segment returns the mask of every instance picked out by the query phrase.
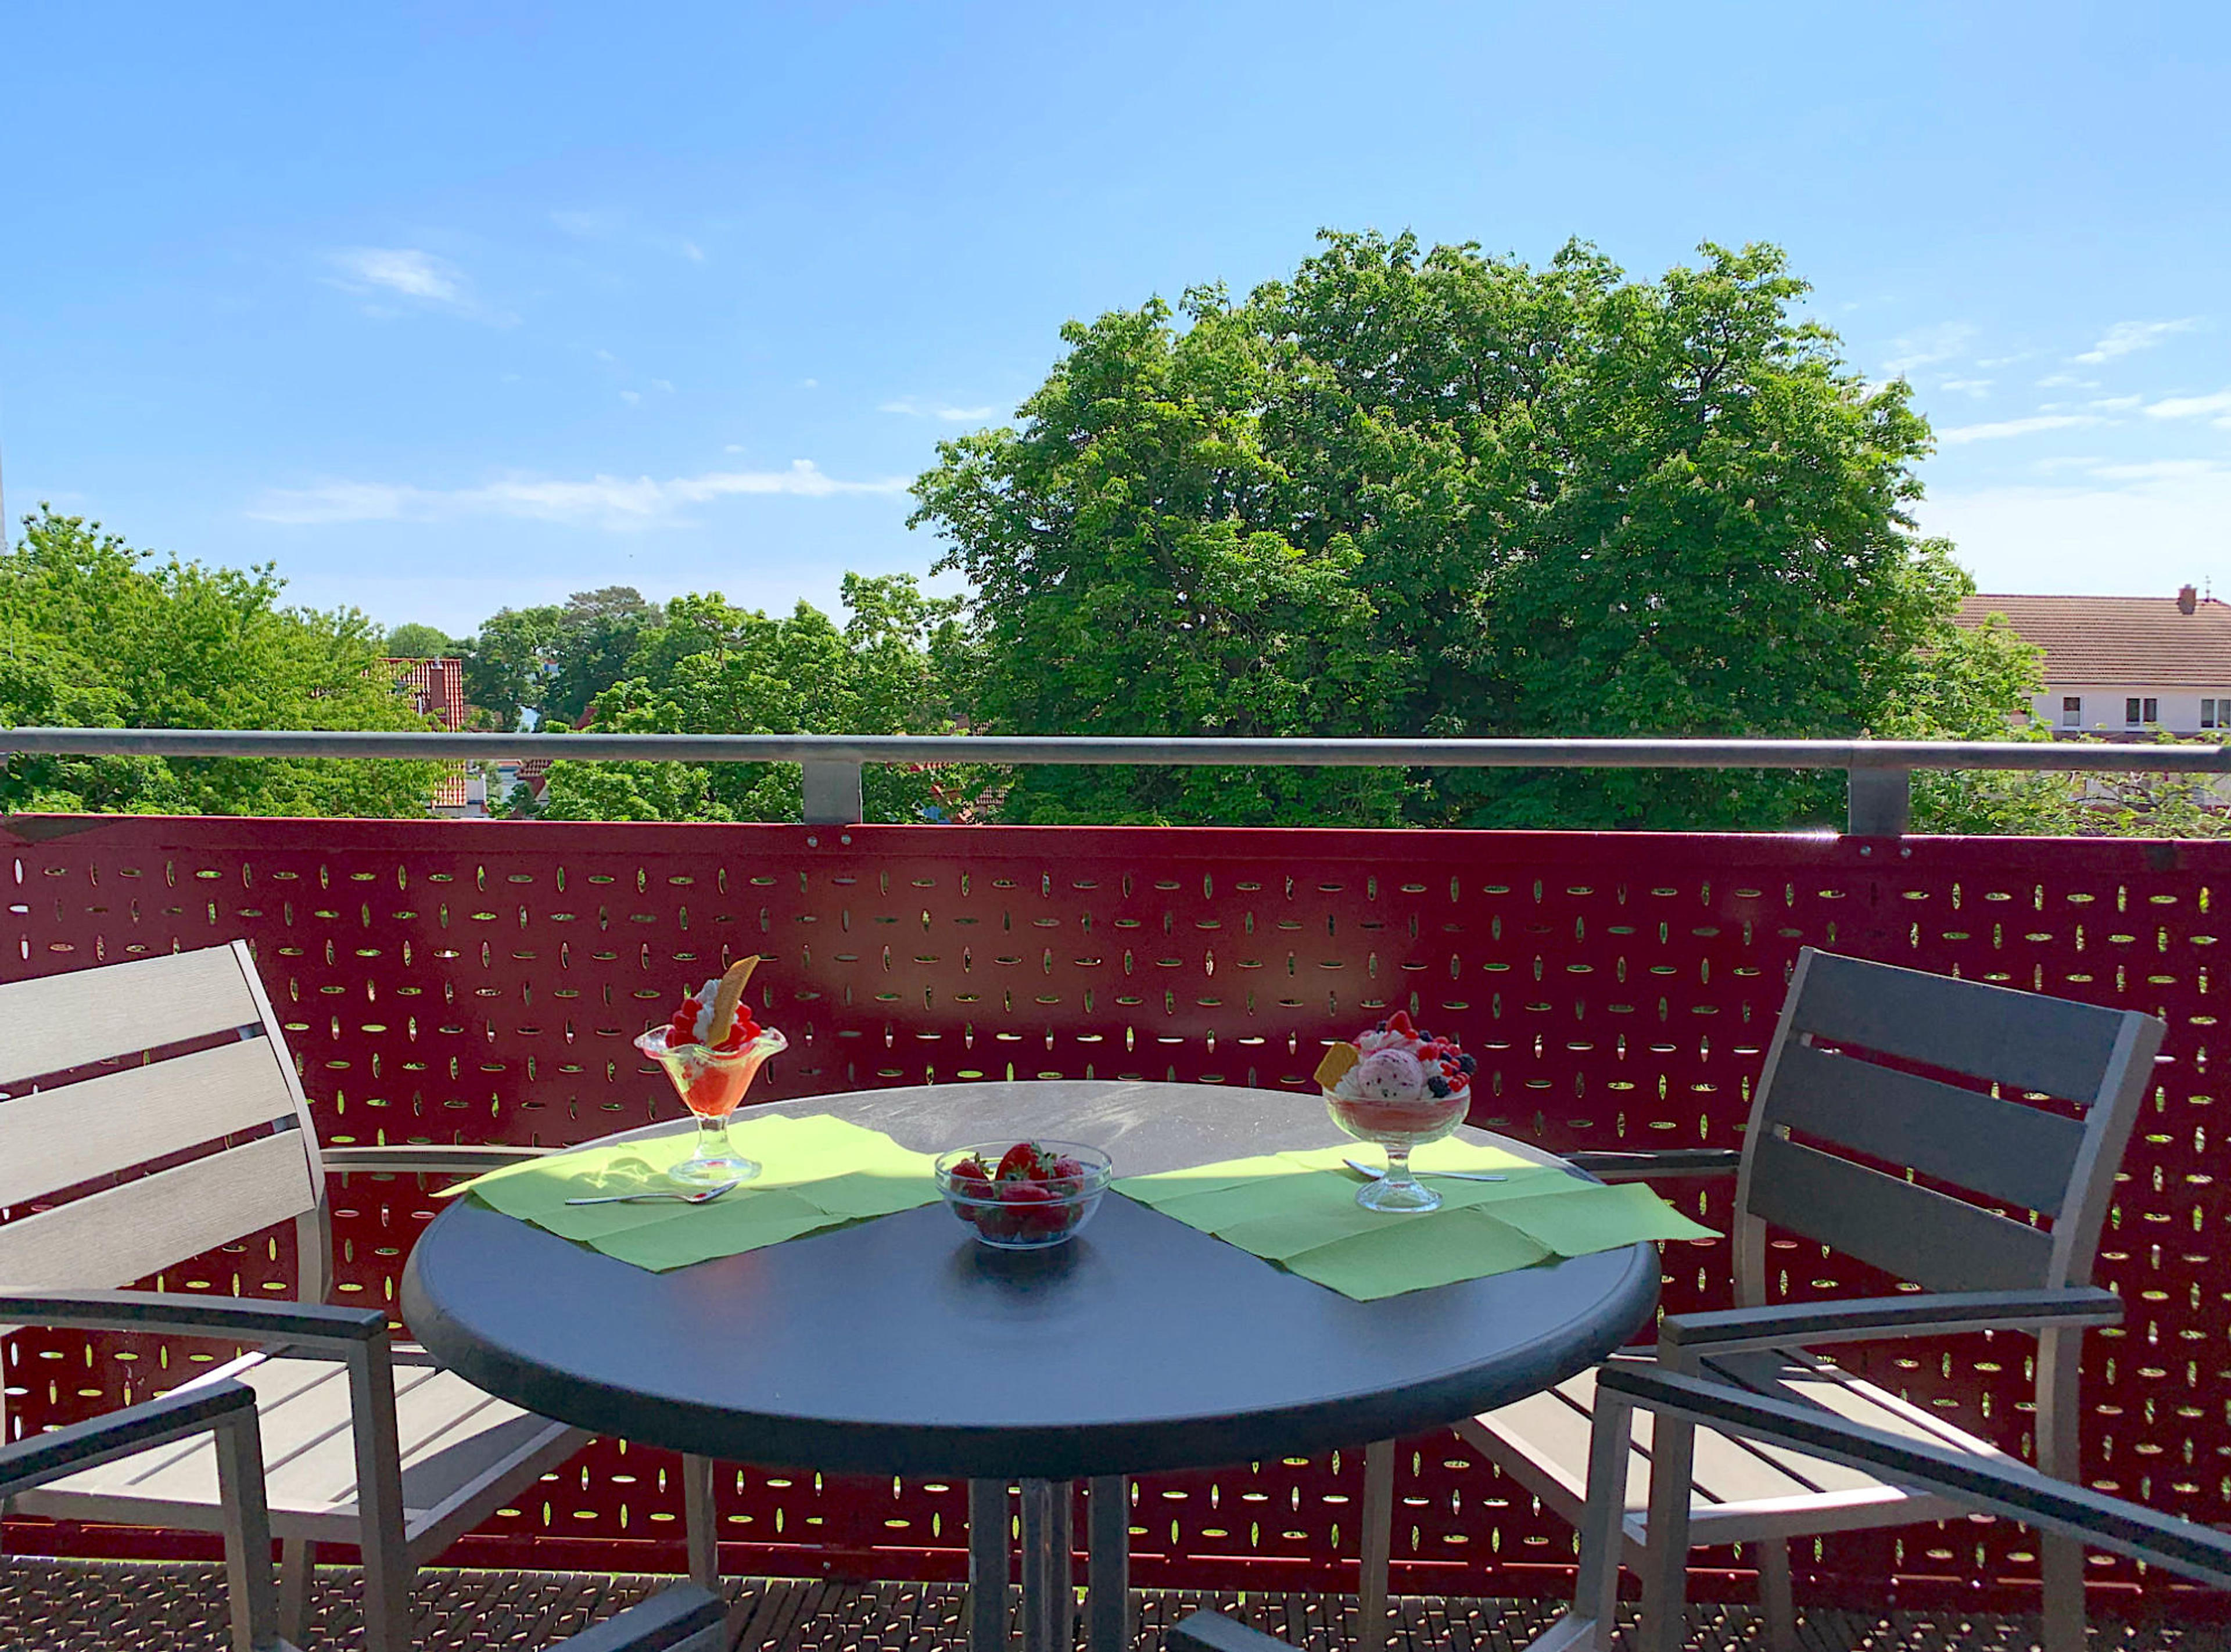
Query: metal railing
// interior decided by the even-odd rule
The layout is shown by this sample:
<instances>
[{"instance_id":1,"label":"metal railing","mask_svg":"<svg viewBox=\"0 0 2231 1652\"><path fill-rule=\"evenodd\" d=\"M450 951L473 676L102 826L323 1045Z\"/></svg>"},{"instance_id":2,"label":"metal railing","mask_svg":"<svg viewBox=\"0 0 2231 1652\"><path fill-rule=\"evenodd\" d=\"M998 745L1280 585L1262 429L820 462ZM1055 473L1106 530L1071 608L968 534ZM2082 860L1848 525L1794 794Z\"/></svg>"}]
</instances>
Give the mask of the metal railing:
<instances>
[{"instance_id":1,"label":"metal railing","mask_svg":"<svg viewBox=\"0 0 2231 1652\"><path fill-rule=\"evenodd\" d=\"M0 731L0 762L13 754L44 754L497 761L521 758L585 761L794 762L802 765L804 820L818 824L861 821L863 765L957 764L1196 766L1843 770L1847 775L1847 833L1863 836L1898 836L1911 824L1911 774L1918 770L2231 775L2231 745L2100 744L2057 741L1911 741L1854 739L1234 739L1157 737L470 733L426 732L21 728Z\"/></svg>"}]
</instances>

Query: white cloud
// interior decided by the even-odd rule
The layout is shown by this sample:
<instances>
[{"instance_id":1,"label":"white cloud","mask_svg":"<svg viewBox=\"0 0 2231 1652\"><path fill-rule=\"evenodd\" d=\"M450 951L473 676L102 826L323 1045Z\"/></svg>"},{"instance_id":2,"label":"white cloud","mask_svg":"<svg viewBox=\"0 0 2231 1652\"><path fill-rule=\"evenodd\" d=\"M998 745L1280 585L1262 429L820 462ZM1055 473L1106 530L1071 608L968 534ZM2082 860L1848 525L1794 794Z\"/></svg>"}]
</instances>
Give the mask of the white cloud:
<instances>
[{"instance_id":1,"label":"white cloud","mask_svg":"<svg viewBox=\"0 0 2231 1652\"><path fill-rule=\"evenodd\" d=\"M706 255L701 247L693 241L684 239L679 243L682 255L689 261L699 262L704 261Z\"/></svg>"},{"instance_id":2,"label":"white cloud","mask_svg":"<svg viewBox=\"0 0 2231 1652\"><path fill-rule=\"evenodd\" d=\"M2097 383L2071 374L2056 372L2041 377L2034 382L2038 388L2046 389L2070 387L2088 388L2098 388Z\"/></svg>"},{"instance_id":3,"label":"white cloud","mask_svg":"<svg viewBox=\"0 0 2231 1652\"><path fill-rule=\"evenodd\" d=\"M624 403L632 406L639 404L642 400L641 393L632 390L624 390L618 392L619 397Z\"/></svg>"},{"instance_id":4,"label":"white cloud","mask_svg":"<svg viewBox=\"0 0 2231 1652\"><path fill-rule=\"evenodd\" d=\"M550 213L552 224L564 233L580 238L597 238L609 233L612 226L609 219L598 213L579 210L561 210Z\"/></svg>"},{"instance_id":5,"label":"white cloud","mask_svg":"<svg viewBox=\"0 0 2231 1652\"><path fill-rule=\"evenodd\" d=\"M950 423L969 423L980 421L994 416L999 410L993 405L967 407L922 402L909 397L880 403L877 411L909 416L928 417Z\"/></svg>"},{"instance_id":6,"label":"white cloud","mask_svg":"<svg viewBox=\"0 0 2231 1652\"><path fill-rule=\"evenodd\" d=\"M1952 358L1963 352L1977 331L1971 323L1950 322L1926 328L1893 341L1891 348L1893 352L1884 363L1883 371L1888 378L1909 375L1913 369Z\"/></svg>"},{"instance_id":7,"label":"white cloud","mask_svg":"<svg viewBox=\"0 0 2231 1652\"><path fill-rule=\"evenodd\" d=\"M517 476L467 489L429 489L405 484L337 482L310 488L268 490L248 510L255 519L296 526L373 521L436 521L489 515L617 530L649 528L673 524L686 507L729 497L773 495L823 498L844 494L883 494L902 492L908 484L902 477L857 482L829 477L811 461L799 459L785 470L718 472L660 481L646 476L629 479L600 474L583 482Z\"/></svg>"},{"instance_id":8,"label":"white cloud","mask_svg":"<svg viewBox=\"0 0 2231 1652\"><path fill-rule=\"evenodd\" d=\"M332 284L359 295L394 294L426 307L499 326L511 325L517 318L487 307L476 298L466 276L447 260L417 248L353 248L333 252L327 261L336 271ZM398 313L385 305L366 306L367 313L385 319Z\"/></svg>"},{"instance_id":9,"label":"white cloud","mask_svg":"<svg viewBox=\"0 0 2231 1652\"><path fill-rule=\"evenodd\" d=\"M2075 361L2093 364L2101 363L2158 345L2163 339L2172 334L2194 330L2199 324L2196 317L2163 321L2126 321L2113 323L2091 350L2073 357Z\"/></svg>"},{"instance_id":10,"label":"white cloud","mask_svg":"<svg viewBox=\"0 0 2231 1652\"><path fill-rule=\"evenodd\" d=\"M1940 495L1922 500L1915 512L1923 532L1952 539L1957 559L1972 571L1983 591L2166 596L2209 570L2221 568L2222 523L2231 517L2231 467L2203 462L2160 461L2146 464L2095 466L2088 480L2066 485L2008 487Z\"/></svg>"},{"instance_id":11,"label":"white cloud","mask_svg":"<svg viewBox=\"0 0 2231 1652\"><path fill-rule=\"evenodd\" d=\"M2012 420L1957 427L1938 432L1939 441L1947 445L1957 445L1977 441L2007 439L2048 430L2098 424L2104 421L2095 415L2047 414Z\"/></svg>"},{"instance_id":12,"label":"white cloud","mask_svg":"<svg viewBox=\"0 0 2231 1652\"><path fill-rule=\"evenodd\" d=\"M799 388L811 390L818 388L819 384L818 378L807 378L799 381Z\"/></svg>"},{"instance_id":13,"label":"white cloud","mask_svg":"<svg viewBox=\"0 0 2231 1652\"><path fill-rule=\"evenodd\" d=\"M2137 394L2092 399L2087 405L2109 412L2125 412L2135 410L2141 404L2143 398Z\"/></svg>"},{"instance_id":14,"label":"white cloud","mask_svg":"<svg viewBox=\"0 0 2231 1652\"><path fill-rule=\"evenodd\" d=\"M1948 392L1963 393L1979 399L1987 396L1992 386L1993 380L1979 378L1956 378L1943 379L1940 388Z\"/></svg>"},{"instance_id":15,"label":"white cloud","mask_svg":"<svg viewBox=\"0 0 2231 1652\"><path fill-rule=\"evenodd\" d=\"M2014 355L1977 359L1975 365L1980 369L1995 369L2015 364L2030 358L2034 352L2024 352Z\"/></svg>"},{"instance_id":16,"label":"white cloud","mask_svg":"<svg viewBox=\"0 0 2231 1652\"><path fill-rule=\"evenodd\" d=\"M2208 416L2231 412L2231 390L2204 396L2166 398L2146 405L2145 411L2150 418L2181 418Z\"/></svg>"}]
</instances>

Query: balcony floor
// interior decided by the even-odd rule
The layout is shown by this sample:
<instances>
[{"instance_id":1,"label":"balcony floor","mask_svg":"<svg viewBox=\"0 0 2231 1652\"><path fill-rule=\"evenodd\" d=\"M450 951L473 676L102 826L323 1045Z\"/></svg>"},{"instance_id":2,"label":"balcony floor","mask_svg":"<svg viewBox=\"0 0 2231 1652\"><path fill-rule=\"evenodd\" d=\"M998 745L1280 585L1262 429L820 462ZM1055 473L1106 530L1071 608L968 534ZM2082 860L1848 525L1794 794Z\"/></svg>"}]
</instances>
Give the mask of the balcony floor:
<instances>
[{"instance_id":1,"label":"balcony floor","mask_svg":"<svg viewBox=\"0 0 2231 1652\"><path fill-rule=\"evenodd\" d=\"M213 1565L94 1562L0 1558L0 1645L15 1652L223 1651L222 1568ZM964 1647L958 1586L731 1579L733 1652L922 1652ZM532 1652L666 1585L665 1577L432 1569L421 1574L417 1598L420 1643L426 1652L465 1649ZM2019 1620L1908 1610L1881 1617L1826 1611L1809 1614L1801 1629L1807 1647L1821 1652L1945 1652L2028 1647L2033 1642ZM1161 1626L1204 1604L1238 1610L1251 1623L1312 1652L1335 1652L1351 1643L1354 1603L1336 1596L1290 1594L1217 1595L1186 1591L1139 1591L1134 1596L1141 1649L1159 1647ZM1521 1646L1555 1614L1549 1604L1435 1597L1399 1597L1389 1608L1397 1623L1387 1652L1501 1652ZM2213 1652L2231 1643L2220 1629L2094 1626L2092 1642L2101 1652ZM353 1645L358 1620L354 1569L321 1569L311 1649ZM1762 1645L1762 1627L1745 1608L1693 1607L1688 1645L1700 1652Z\"/></svg>"}]
</instances>

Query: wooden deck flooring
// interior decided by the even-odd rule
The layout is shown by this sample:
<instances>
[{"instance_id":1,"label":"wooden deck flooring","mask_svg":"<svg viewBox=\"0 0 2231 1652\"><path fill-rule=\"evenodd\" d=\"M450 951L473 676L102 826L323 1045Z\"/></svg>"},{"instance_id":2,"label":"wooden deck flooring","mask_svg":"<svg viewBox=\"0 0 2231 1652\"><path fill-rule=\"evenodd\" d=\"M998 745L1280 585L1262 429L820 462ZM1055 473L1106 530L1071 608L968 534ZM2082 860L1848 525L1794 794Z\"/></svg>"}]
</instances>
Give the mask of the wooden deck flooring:
<instances>
[{"instance_id":1,"label":"wooden deck flooring","mask_svg":"<svg viewBox=\"0 0 2231 1652\"><path fill-rule=\"evenodd\" d=\"M223 1652L222 1569L213 1565L72 1562L0 1557L0 1647L10 1652ZM730 1579L732 1652L959 1652L963 1642L962 1592L957 1586ZM421 1645L429 1652L534 1652L666 1585L665 1577L431 1569L421 1574L417 1597ZM1162 1626L1204 1605L1227 1610L1309 1652L1345 1652L1356 1630L1355 1603L1339 1596L1145 1591L1134 1592L1138 1652L1157 1652ZM1909 1611L1882 1617L1824 1611L1809 1615L1802 1629L1811 1652L1999 1652L2033 1645L2021 1621ZM1521 1647L1554 1616L1555 1607L1539 1603L1406 1596L1393 1602L1389 1652L1506 1652ZM2106 1626L2093 1629L2097 1652L2219 1652L2231 1644L2220 1629ZM321 1568L314 1633L307 1651L357 1644L356 1572ZM1689 1645L1701 1652L1762 1645L1758 1623L1746 1609L1709 1606L1692 1610Z\"/></svg>"}]
</instances>

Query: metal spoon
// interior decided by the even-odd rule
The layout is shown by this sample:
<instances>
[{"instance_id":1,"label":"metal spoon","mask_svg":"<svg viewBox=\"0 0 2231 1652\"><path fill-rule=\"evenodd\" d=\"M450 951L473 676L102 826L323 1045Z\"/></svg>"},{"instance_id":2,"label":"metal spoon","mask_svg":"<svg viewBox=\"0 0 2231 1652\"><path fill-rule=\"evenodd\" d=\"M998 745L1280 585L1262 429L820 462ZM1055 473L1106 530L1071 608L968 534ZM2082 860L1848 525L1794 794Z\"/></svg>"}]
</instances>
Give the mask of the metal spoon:
<instances>
[{"instance_id":1,"label":"metal spoon","mask_svg":"<svg viewBox=\"0 0 2231 1652\"><path fill-rule=\"evenodd\" d=\"M1420 1177L1429 1176L1446 1178L1500 1183L1509 1180L1505 1174L1418 1170L1413 1167L1411 1174ZM1349 1157L1342 1161L1353 1171L1374 1179L1383 1179L1387 1172L1382 1168L1375 1167Z\"/></svg>"},{"instance_id":2,"label":"metal spoon","mask_svg":"<svg viewBox=\"0 0 2231 1652\"><path fill-rule=\"evenodd\" d=\"M569 1205L590 1205L615 1203L673 1201L689 1204L701 1204L716 1198L741 1184L739 1178L718 1185L695 1191L653 1191L619 1195L569 1198L564 1202Z\"/></svg>"}]
</instances>

